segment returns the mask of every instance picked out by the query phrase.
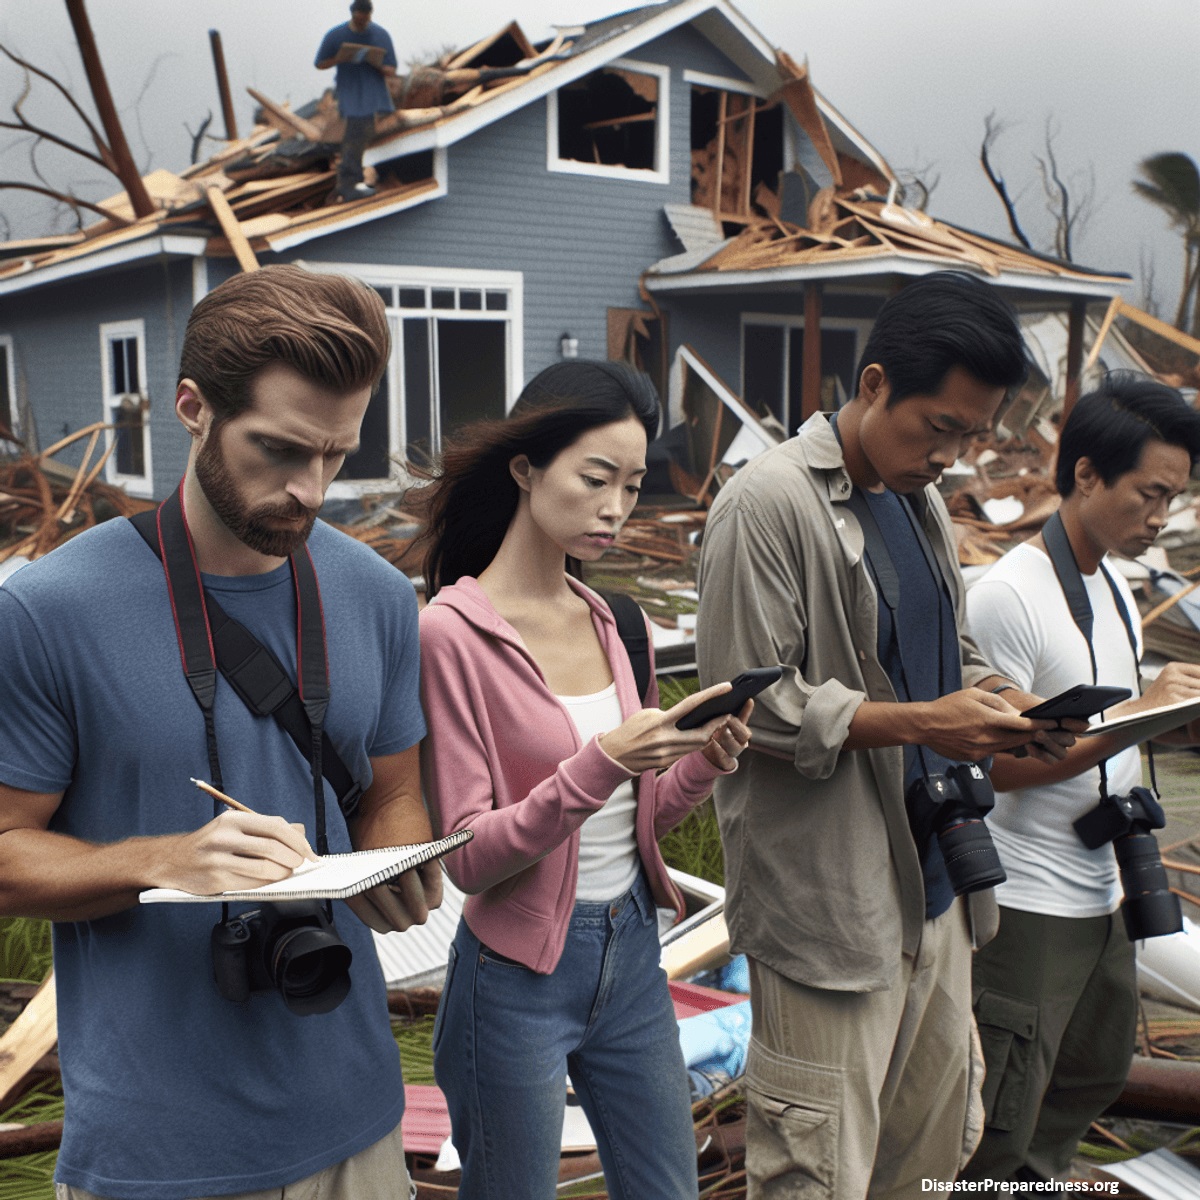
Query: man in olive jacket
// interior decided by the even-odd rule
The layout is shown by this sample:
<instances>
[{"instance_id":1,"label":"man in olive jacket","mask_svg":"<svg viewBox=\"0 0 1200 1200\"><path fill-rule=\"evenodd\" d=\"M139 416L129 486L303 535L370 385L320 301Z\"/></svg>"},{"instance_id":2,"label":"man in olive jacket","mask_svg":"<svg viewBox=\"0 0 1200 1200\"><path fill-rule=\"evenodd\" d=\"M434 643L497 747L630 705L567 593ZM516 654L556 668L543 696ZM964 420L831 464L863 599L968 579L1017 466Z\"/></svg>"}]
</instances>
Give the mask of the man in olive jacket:
<instances>
[{"instance_id":1,"label":"man in olive jacket","mask_svg":"<svg viewBox=\"0 0 1200 1200\"><path fill-rule=\"evenodd\" d=\"M912 283L883 306L859 364L857 395L836 417L817 414L791 439L749 463L721 490L710 513L701 556L698 658L702 682L711 684L751 667L782 663L785 676L756 700L752 747L737 773L716 781L715 799L726 855L727 913L733 948L750 957L753 1032L747 1067L747 1169L751 1199L909 1197L920 1194L922 1178L951 1180L978 1138L978 1113L967 1115L979 1081L972 1078L971 949L994 935L997 912L990 888L967 898L946 870L923 781L1020 745L1057 758L1071 738L1018 714L1036 701L993 672L960 628L964 594L949 517L933 483L977 435L989 430L1006 397L1024 378L1027 363L1015 315L993 290L969 276L944 271ZM879 531L871 554L863 520ZM899 585L878 596L889 572Z\"/></svg>"}]
</instances>

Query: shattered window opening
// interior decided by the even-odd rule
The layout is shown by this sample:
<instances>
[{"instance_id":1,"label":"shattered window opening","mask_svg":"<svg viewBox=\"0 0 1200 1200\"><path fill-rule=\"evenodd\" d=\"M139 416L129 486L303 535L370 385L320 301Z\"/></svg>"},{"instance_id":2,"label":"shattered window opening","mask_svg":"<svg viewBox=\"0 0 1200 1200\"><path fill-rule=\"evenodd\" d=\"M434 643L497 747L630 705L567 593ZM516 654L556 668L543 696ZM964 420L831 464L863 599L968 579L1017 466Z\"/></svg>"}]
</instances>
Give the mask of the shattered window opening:
<instances>
[{"instance_id":1,"label":"shattered window opening","mask_svg":"<svg viewBox=\"0 0 1200 1200\"><path fill-rule=\"evenodd\" d=\"M617 62L564 86L551 96L552 156L560 164L578 164L582 167L665 173L666 167L660 118L665 118L668 70Z\"/></svg>"},{"instance_id":2,"label":"shattered window opening","mask_svg":"<svg viewBox=\"0 0 1200 1200\"><path fill-rule=\"evenodd\" d=\"M778 101L766 103L751 95L693 84L691 90L691 138L692 204L712 209L720 221L744 222L754 217L756 206L770 212L769 206L778 194L780 175L784 168L784 111ZM771 194L765 197L760 188Z\"/></svg>"}]
</instances>

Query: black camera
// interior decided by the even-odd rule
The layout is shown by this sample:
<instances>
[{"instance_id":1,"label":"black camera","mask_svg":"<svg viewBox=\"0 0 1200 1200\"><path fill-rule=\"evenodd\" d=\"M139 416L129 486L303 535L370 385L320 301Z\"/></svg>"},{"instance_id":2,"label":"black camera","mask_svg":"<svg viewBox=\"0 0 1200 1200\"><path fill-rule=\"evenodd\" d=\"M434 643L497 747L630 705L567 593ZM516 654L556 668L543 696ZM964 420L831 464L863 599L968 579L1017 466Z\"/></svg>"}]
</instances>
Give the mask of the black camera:
<instances>
[{"instance_id":1,"label":"black camera","mask_svg":"<svg viewBox=\"0 0 1200 1200\"><path fill-rule=\"evenodd\" d=\"M1149 789L1138 786L1124 796L1103 796L1098 805L1075 821L1073 827L1085 846L1094 850L1112 841L1120 875L1123 893L1122 913L1129 939L1134 941L1182 931L1182 913L1179 898L1170 892L1168 880L1152 830L1164 828L1166 820L1162 807Z\"/></svg>"},{"instance_id":2,"label":"black camera","mask_svg":"<svg viewBox=\"0 0 1200 1200\"><path fill-rule=\"evenodd\" d=\"M224 920L214 927L211 940L214 977L220 994L231 1001L246 1002L252 992L278 990L288 1008L299 1016L331 1012L346 998L351 986L349 971L353 953L340 939L322 904L310 901L295 901L268 905Z\"/></svg>"},{"instance_id":3,"label":"black camera","mask_svg":"<svg viewBox=\"0 0 1200 1200\"><path fill-rule=\"evenodd\" d=\"M1007 878L983 818L994 807L994 792L986 773L975 762L950 765L943 774L924 775L910 785L906 797L910 825L919 850L923 851L929 837L936 832L949 878L955 893L961 895L995 886Z\"/></svg>"}]
</instances>

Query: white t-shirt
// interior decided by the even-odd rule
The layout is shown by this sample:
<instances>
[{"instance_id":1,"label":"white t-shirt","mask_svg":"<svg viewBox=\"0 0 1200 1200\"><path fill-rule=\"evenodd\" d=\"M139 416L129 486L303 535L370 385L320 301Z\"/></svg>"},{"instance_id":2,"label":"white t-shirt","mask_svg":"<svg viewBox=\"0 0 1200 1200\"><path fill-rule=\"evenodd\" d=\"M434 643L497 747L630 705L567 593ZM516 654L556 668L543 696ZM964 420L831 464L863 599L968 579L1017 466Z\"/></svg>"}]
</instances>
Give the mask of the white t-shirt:
<instances>
[{"instance_id":1,"label":"white t-shirt","mask_svg":"<svg viewBox=\"0 0 1200 1200\"><path fill-rule=\"evenodd\" d=\"M608 901L621 895L633 885L641 866L636 840L636 796L631 779L617 787L602 807L586 819L580 830L579 870L576 899L587 901ZM624 721L614 682L601 692L578 696L558 696L575 723L583 743L618 727Z\"/></svg>"},{"instance_id":2,"label":"white t-shirt","mask_svg":"<svg viewBox=\"0 0 1200 1200\"><path fill-rule=\"evenodd\" d=\"M1099 767L1059 783L996 794L996 805L987 822L1009 880L995 889L998 902L1008 908L1057 916L1088 917L1114 912L1122 898L1112 844L1089 851L1072 828L1073 821L1096 805L1099 795ZM968 631L992 666L1023 689L1047 698L1094 679L1086 641L1074 622L1050 560L1044 552L1026 543L1005 554L967 593ZM1138 670L1125 627L1103 572L1083 577L1094 616L1093 642L1100 684L1140 690ZM1120 795L1142 782L1138 747L1130 747L1107 761L1109 794ZM1139 612L1124 577L1108 564L1134 624L1141 657Z\"/></svg>"}]
</instances>

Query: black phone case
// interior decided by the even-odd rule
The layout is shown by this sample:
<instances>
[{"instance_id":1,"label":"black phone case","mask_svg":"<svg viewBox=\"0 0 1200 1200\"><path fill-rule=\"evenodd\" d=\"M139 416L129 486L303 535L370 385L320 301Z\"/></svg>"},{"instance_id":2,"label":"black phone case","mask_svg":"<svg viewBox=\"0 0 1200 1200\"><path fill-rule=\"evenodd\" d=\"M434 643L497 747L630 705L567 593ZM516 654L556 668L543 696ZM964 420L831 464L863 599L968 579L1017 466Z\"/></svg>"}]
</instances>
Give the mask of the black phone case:
<instances>
[{"instance_id":1,"label":"black phone case","mask_svg":"<svg viewBox=\"0 0 1200 1200\"><path fill-rule=\"evenodd\" d=\"M1023 712L1022 716L1040 719L1086 719L1130 697L1133 693L1126 688L1090 685L1078 685Z\"/></svg>"},{"instance_id":2,"label":"black phone case","mask_svg":"<svg viewBox=\"0 0 1200 1200\"><path fill-rule=\"evenodd\" d=\"M698 728L714 717L738 712L746 702L779 680L782 675L782 667L756 668L742 673L732 680L733 687L732 691L708 701L684 716L676 724L677 729L686 730Z\"/></svg>"}]
</instances>

